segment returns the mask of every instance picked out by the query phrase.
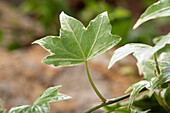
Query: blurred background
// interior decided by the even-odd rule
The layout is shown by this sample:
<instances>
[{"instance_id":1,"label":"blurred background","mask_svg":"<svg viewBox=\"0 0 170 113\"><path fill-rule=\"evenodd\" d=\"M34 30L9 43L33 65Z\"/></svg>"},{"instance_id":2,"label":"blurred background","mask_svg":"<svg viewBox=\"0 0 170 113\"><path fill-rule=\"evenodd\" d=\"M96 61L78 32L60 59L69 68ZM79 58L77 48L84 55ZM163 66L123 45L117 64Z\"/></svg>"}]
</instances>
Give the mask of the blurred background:
<instances>
[{"instance_id":1,"label":"blurred background","mask_svg":"<svg viewBox=\"0 0 170 113\"><path fill-rule=\"evenodd\" d=\"M82 22L86 26L88 25L89 21L101 12L108 11L111 25L112 25L112 34L116 34L121 36L122 40L116 47L104 54L96 58L89 63L93 79L99 89L105 97L110 98L116 97L124 94L124 91L132 84L142 78L138 74L136 64L135 66L136 60L131 56L129 56L119 62L108 71L107 67L110 59L115 49L127 43L134 42L139 42L153 45L152 39L158 36L166 34L169 32L170 21L169 18L161 18L147 22L135 30L131 30L134 24L147 7L158 0L0 0L0 97L2 101L3 108L8 110L13 106L17 105L30 104L47 88L51 86L59 85L63 86L60 92L72 96L71 100L64 101L53 103L51 105L51 113L80 113L89 108L93 105L100 101L93 91L88 81L86 74L84 65L69 67L63 67L57 68L40 63L41 61L48 53L38 45L30 45L33 41L41 38L47 35L59 35L60 24L59 21L59 14L63 11L67 14L76 18ZM95 113L100 113L100 110Z\"/></svg>"}]
</instances>

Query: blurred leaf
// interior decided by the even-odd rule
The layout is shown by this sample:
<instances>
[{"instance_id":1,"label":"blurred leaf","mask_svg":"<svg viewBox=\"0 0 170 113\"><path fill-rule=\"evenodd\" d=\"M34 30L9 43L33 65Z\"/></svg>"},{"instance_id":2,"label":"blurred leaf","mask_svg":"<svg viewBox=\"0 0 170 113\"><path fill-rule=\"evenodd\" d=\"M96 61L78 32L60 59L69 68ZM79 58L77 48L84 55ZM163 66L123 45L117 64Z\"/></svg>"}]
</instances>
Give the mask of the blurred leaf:
<instances>
[{"instance_id":1,"label":"blurred leaf","mask_svg":"<svg viewBox=\"0 0 170 113\"><path fill-rule=\"evenodd\" d=\"M136 111L141 111L145 112L148 111L148 113L167 113L160 105L157 101L157 100L153 94L151 97L145 94L143 95L142 95L133 102L132 107L133 110L132 111L138 110ZM114 110L119 108L121 108L119 107L124 108L128 106L128 102L119 102L112 105L106 106L105 106L103 110L104 110L104 113L115 113Z\"/></svg>"},{"instance_id":2,"label":"blurred leaf","mask_svg":"<svg viewBox=\"0 0 170 113\"><path fill-rule=\"evenodd\" d=\"M160 105L157 101L157 100L153 94L151 97L147 95L144 95L140 97L140 98L135 100L132 106L133 108L141 111L145 111L149 109L148 113L167 113Z\"/></svg>"},{"instance_id":3,"label":"blurred leaf","mask_svg":"<svg viewBox=\"0 0 170 113\"><path fill-rule=\"evenodd\" d=\"M131 109L131 113L147 113L151 110L142 111Z\"/></svg>"},{"instance_id":4,"label":"blurred leaf","mask_svg":"<svg viewBox=\"0 0 170 113\"><path fill-rule=\"evenodd\" d=\"M170 107L170 86L169 86L166 91L164 95L164 99L167 105Z\"/></svg>"},{"instance_id":5,"label":"blurred leaf","mask_svg":"<svg viewBox=\"0 0 170 113\"><path fill-rule=\"evenodd\" d=\"M159 17L170 16L170 0L159 0L159 1L150 6L141 16L134 26L133 29L135 29L140 25L145 22L149 20L154 19Z\"/></svg>"},{"instance_id":6,"label":"blurred leaf","mask_svg":"<svg viewBox=\"0 0 170 113\"><path fill-rule=\"evenodd\" d=\"M151 49L151 46L143 44L137 44L139 43L134 44L136 43L132 43L130 44L126 44L126 45L119 48L115 51L114 52L114 53L109 64L109 65L108 69L109 68L115 63L128 55L132 53L133 53L133 55L137 58L138 62L137 64L140 71L141 69L142 71L140 64L141 66L141 64L143 61L143 55L147 48L147 51L150 47Z\"/></svg>"},{"instance_id":7,"label":"blurred leaf","mask_svg":"<svg viewBox=\"0 0 170 113\"><path fill-rule=\"evenodd\" d=\"M149 88L150 86L150 82L146 81L142 80L144 81L141 81L137 83L134 84L126 90L126 93L129 92L132 88L133 90L131 93L129 100L129 107L131 107L131 105L132 105L134 100L135 100L136 97L143 88Z\"/></svg>"},{"instance_id":8,"label":"blurred leaf","mask_svg":"<svg viewBox=\"0 0 170 113\"><path fill-rule=\"evenodd\" d=\"M14 50L20 48L21 48L21 46L18 42L15 41L11 42L8 46L8 50Z\"/></svg>"},{"instance_id":9,"label":"blurred leaf","mask_svg":"<svg viewBox=\"0 0 170 113\"><path fill-rule=\"evenodd\" d=\"M38 105L44 103L53 102L67 99L72 98L64 94L58 93L58 91L61 87L62 86L57 86L55 87L51 87L46 90L34 101L34 105Z\"/></svg>"},{"instance_id":10,"label":"blurred leaf","mask_svg":"<svg viewBox=\"0 0 170 113\"><path fill-rule=\"evenodd\" d=\"M153 65L154 63L154 61L149 59L150 60L147 60L144 64L143 68L143 72L144 78L143 79L147 81L150 81L154 76L155 78L155 73L154 72L155 66Z\"/></svg>"},{"instance_id":11,"label":"blurred leaf","mask_svg":"<svg viewBox=\"0 0 170 113\"><path fill-rule=\"evenodd\" d=\"M49 110L49 104L48 103L44 103L41 105L36 105L32 106L28 105L22 105L16 106L10 109L9 113L50 113Z\"/></svg>"},{"instance_id":12,"label":"blurred leaf","mask_svg":"<svg viewBox=\"0 0 170 113\"><path fill-rule=\"evenodd\" d=\"M52 64L56 66L68 66L80 64L84 62L88 61L92 59L98 55L110 49L120 41L120 37L115 35L111 35L111 27L109 23L109 19L107 13L108 12L105 12L99 15L93 20L89 23L88 27L86 28L77 20L67 15L62 12L60 15L61 28L60 33L60 38L55 36L48 36L39 40L38 40L33 43L37 43L53 54L51 55L46 57L43 61L43 63L48 64Z\"/></svg>"},{"instance_id":13,"label":"blurred leaf","mask_svg":"<svg viewBox=\"0 0 170 113\"><path fill-rule=\"evenodd\" d=\"M153 47L152 47L148 45L135 43L127 44L126 45L121 47L115 51L113 55L109 64L109 65L108 69L109 68L115 63L128 55L132 53L135 57L137 60L137 64L139 71L140 74L144 73L143 72L143 65L148 59L149 58L155 53L159 50L163 48L166 44L170 44L170 33L165 36L163 36L163 38Z\"/></svg>"},{"instance_id":14,"label":"blurred leaf","mask_svg":"<svg viewBox=\"0 0 170 113\"><path fill-rule=\"evenodd\" d=\"M118 107L122 107L122 106L119 102L112 105L106 106L105 106L102 108L108 112L105 113L112 113L114 110L120 108Z\"/></svg>"},{"instance_id":15,"label":"blurred leaf","mask_svg":"<svg viewBox=\"0 0 170 113\"><path fill-rule=\"evenodd\" d=\"M49 104L49 102L53 102L62 100L69 99L70 97L66 95L58 93L58 90L62 87L60 86L54 86L56 87L51 87L46 90L35 100L33 105L32 106L30 105L22 105L16 106L10 109L9 113L49 113L50 109Z\"/></svg>"},{"instance_id":16,"label":"blurred leaf","mask_svg":"<svg viewBox=\"0 0 170 113\"><path fill-rule=\"evenodd\" d=\"M127 107L120 107L117 109L115 109L114 113L131 113L131 110Z\"/></svg>"},{"instance_id":17,"label":"blurred leaf","mask_svg":"<svg viewBox=\"0 0 170 113\"><path fill-rule=\"evenodd\" d=\"M165 52L167 53L164 52L160 54L159 59L163 62L170 62L170 53Z\"/></svg>"},{"instance_id":18,"label":"blurred leaf","mask_svg":"<svg viewBox=\"0 0 170 113\"><path fill-rule=\"evenodd\" d=\"M153 80L153 83L151 87L151 93L153 93L155 89L156 89L165 82L170 79L170 68L166 68L162 70L162 75L161 75L154 79L156 80Z\"/></svg>"}]
</instances>

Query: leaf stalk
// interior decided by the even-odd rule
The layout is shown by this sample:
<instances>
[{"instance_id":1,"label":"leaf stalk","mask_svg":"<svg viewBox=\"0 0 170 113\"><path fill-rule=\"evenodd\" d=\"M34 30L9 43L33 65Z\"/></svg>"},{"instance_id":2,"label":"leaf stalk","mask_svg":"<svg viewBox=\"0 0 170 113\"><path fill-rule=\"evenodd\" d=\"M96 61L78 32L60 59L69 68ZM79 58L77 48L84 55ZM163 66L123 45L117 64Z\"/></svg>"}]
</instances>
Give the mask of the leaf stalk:
<instances>
[{"instance_id":1,"label":"leaf stalk","mask_svg":"<svg viewBox=\"0 0 170 113\"><path fill-rule=\"evenodd\" d=\"M158 76L159 76L161 72L160 71L159 65L158 64L157 55L158 54L154 53L154 58L156 65L156 69Z\"/></svg>"},{"instance_id":2,"label":"leaf stalk","mask_svg":"<svg viewBox=\"0 0 170 113\"><path fill-rule=\"evenodd\" d=\"M93 89L98 96L104 104L106 102L106 100L101 94L96 87L91 77L88 66L88 62L86 60L85 64L86 66L86 70L88 77L89 81Z\"/></svg>"}]
</instances>

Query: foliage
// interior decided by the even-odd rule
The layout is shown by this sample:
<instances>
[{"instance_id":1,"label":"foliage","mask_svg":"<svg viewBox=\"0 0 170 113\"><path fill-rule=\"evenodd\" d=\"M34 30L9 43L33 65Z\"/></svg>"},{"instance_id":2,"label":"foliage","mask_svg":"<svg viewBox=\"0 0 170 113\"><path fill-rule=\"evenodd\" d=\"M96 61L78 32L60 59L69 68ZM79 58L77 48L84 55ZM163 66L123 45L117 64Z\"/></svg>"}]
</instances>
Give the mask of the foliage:
<instances>
[{"instance_id":1,"label":"foliage","mask_svg":"<svg viewBox=\"0 0 170 113\"><path fill-rule=\"evenodd\" d=\"M131 91L129 90L133 89L129 101L129 107L131 107L135 98L138 94L143 88L146 88L150 90L150 94L155 94L160 104L168 111L170 111L170 109L167 104L167 103L164 102L162 96L161 98L161 93L155 93L154 92L158 89L159 89L159 92L163 91L162 90L161 85L163 84L170 79L170 75L169 60L167 60L167 58L163 58L165 61L165 59L168 61L166 62L162 60L158 61L157 57L156 52L163 48L166 44L170 44L170 33L165 36L162 36L158 38L161 39L155 43L157 44L153 47L143 44L127 44L124 46L116 50L113 55L109 65L109 68L116 62L119 60L132 53L133 55L137 60L137 64L139 71L140 74L144 74L144 79L133 85L125 92ZM137 28L139 25L148 20L156 18L156 17L169 16L168 13L170 11L169 9L169 5L170 1L168 0L160 0L160 1L150 6L144 13L137 22L134 27L135 28ZM167 88L166 96L164 97L167 97L165 101L167 102L168 98L167 93L169 90L169 88ZM164 54L168 55L166 56L169 57L169 53L162 53ZM148 65L149 62L152 62L151 66ZM148 59L152 57L154 58L154 60ZM155 73L153 68L154 66L156 71ZM151 73L152 70L154 73ZM166 55L161 55L164 56Z\"/></svg>"},{"instance_id":2,"label":"foliage","mask_svg":"<svg viewBox=\"0 0 170 113\"><path fill-rule=\"evenodd\" d=\"M43 25L47 32L50 32L57 29L56 28L56 26L58 31L59 27L57 26L56 25L56 20L58 19L57 17L60 12L63 11L69 12L68 9L67 1L65 0L40 0L42 1L36 0L25 0L21 6L22 11L27 14L29 14L35 17L39 20L40 20L41 24ZM52 33L54 33L53 31Z\"/></svg>"},{"instance_id":3,"label":"foliage","mask_svg":"<svg viewBox=\"0 0 170 113\"><path fill-rule=\"evenodd\" d=\"M107 112L122 113L137 113L158 112L154 110L156 109L161 113L170 112L170 102L169 104L170 96L170 88L169 84L170 76L170 52L165 52L160 54L156 54L159 52L168 44L170 44L170 32L166 35L158 37L155 42L155 46L148 45L139 43L133 43L127 44L117 49L114 53L109 64L109 68L118 61L130 54L132 54L137 60L137 64L139 71L139 73L144 75L143 79L129 87L126 92L133 90L131 93L114 99L106 100L100 93L94 84L89 71L88 66L88 61L105 52L110 49L118 43L121 39L119 36L111 34L111 27L109 19L107 12L102 13L98 15L95 19L91 20L88 26L86 27L79 21L73 17L69 16L62 12L60 15L60 19L61 27L59 36L47 36L39 40L32 42L38 44L44 48L52 54L48 56L43 60L43 63L56 66L70 66L85 63L88 77L90 83L92 87L102 102L101 104L90 109L84 113L89 113L104 106L104 107ZM45 91L35 100L33 105L24 105L13 107L8 113L20 113L24 112L39 113L49 113L50 108L48 103L71 98L69 96L62 94L58 93L58 91L62 86L58 86L49 88ZM160 17L169 16L169 10L170 0L161 0L149 7L141 16L133 28L137 28L141 24L151 19L154 19ZM146 96L142 97L142 99L136 100L135 99L138 94L144 90L144 87L151 92L148 93L150 97ZM129 103L117 103L111 106L106 106L114 103L129 97ZM124 15L119 12L118 17ZM162 107L157 104L158 102ZM151 103L154 102L154 104Z\"/></svg>"},{"instance_id":4,"label":"foliage","mask_svg":"<svg viewBox=\"0 0 170 113\"><path fill-rule=\"evenodd\" d=\"M120 41L120 37L115 35L111 35L111 27L109 23L109 20L107 12L102 13L99 15L93 20L92 20L86 28L77 20L67 15L62 12L60 15L61 28L59 37L55 36L48 36L34 42L39 44L53 54L49 56L44 59L43 62L47 64L52 64L56 66L67 66L79 64L86 62L92 59L98 55L106 51L111 48L115 45Z\"/></svg>"},{"instance_id":5,"label":"foliage","mask_svg":"<svg viewBox=\"0 0 170 113\"><path fill-rule=\"evenodd\" d=\"M143 113L143 112L146 113L146 112L149 113L166 113L166 112L159 104L157 100L153 94L151 97L146 94L144 94L142 95L138 98L135 100L134 101L132 105L132 109L134 110L134 109L139 111ZM112 105L106 106L105 105L102 109L104 110L104 113L113 113L113 112L115 113L115 110L119 110L119 108L126 108L127 105L128 107L128 102L126 101L124 102L119 102ZM127 108L126 111L128 110ZM128 113L127 111L126 113Z\"/></svg>"},{"instance_id":6,"label":"foliage","mask_svg":"<svg viewBox=\"0 0 170 113\"><path fill-rule=\"evenodd\" d=\"M58 90L62 87L60 86L54 86L56 87L51 87L46 90L35 100L33 105L22 105L16 106L10 109L9 113L49 113L50 109L49 102L54 102L67 99L70 99L70 97L64 94L58 93Z\"/></svg>"},{"instance_id":7,"label":"foliage","mask_svg":"<svg viewBox=\"0 0 170 113\"><path fill-rule=\"evenodd\" d=\"M141 16L134 26L134 30L136 28L143 23L149 20L154 19L159 17L170 16L170 0L159 0L159 1L150 6Z\"/></svg>"}]
</instances>

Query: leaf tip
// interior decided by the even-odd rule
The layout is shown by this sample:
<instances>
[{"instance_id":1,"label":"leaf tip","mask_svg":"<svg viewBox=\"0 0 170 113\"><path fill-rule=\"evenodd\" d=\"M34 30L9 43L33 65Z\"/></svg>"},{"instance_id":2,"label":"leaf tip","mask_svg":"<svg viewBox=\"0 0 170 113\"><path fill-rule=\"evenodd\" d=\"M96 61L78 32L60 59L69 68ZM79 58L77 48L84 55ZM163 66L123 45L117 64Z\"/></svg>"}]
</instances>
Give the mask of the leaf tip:
<instances>
[{"instance_id":1,"label":"leaf tip","mask_svg":"<svg viewBox=\"0 0 170 113\"><path fill-rule=\"evenodd\" d=\"M104 12L100 15L107 16L108 16L108 12L106 11Z\"/></svg>"}]
</instances>

